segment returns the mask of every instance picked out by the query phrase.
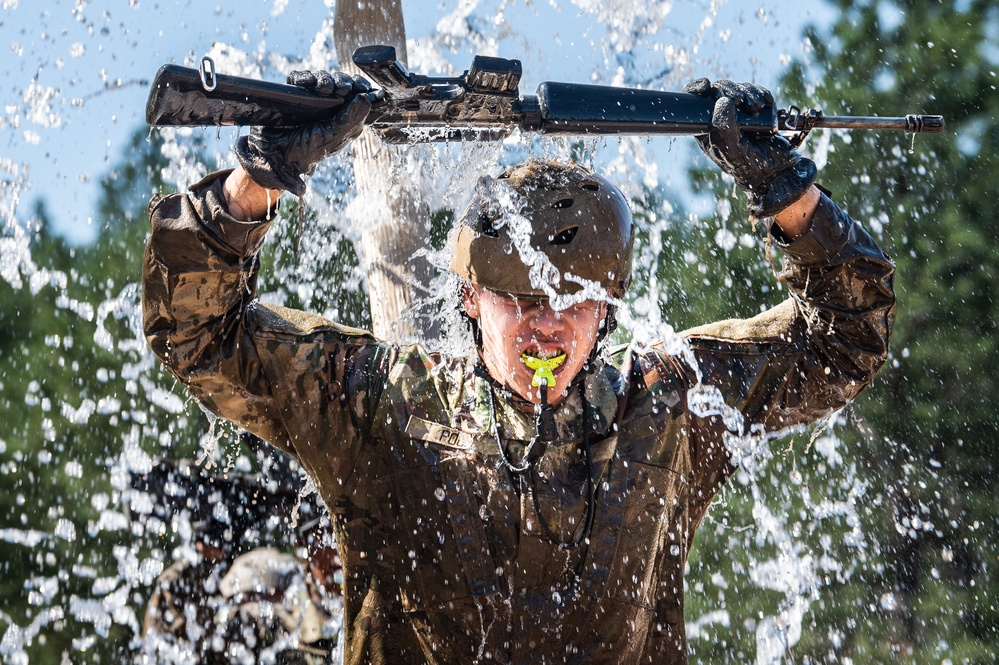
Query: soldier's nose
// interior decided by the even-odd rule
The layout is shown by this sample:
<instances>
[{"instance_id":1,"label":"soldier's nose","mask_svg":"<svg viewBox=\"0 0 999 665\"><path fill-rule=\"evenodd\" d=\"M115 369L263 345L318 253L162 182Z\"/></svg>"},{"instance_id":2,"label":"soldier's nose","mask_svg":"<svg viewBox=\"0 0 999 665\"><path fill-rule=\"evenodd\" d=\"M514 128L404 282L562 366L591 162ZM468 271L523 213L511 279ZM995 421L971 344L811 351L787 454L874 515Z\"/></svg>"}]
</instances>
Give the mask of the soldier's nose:
<instances>
[{"instance_id":1,"label":"soldier's nose","mask_svg":"<svg viewBox=\"0 0 999 665\"><path fill-rule=\"evenodd\" d=\"M561 312L554 309L549 306L542 305L534 308L529 317L529 324L532 330L536 331L543 334L549 334L564 329L564 320Z\"/></svg>"}]
</instances>

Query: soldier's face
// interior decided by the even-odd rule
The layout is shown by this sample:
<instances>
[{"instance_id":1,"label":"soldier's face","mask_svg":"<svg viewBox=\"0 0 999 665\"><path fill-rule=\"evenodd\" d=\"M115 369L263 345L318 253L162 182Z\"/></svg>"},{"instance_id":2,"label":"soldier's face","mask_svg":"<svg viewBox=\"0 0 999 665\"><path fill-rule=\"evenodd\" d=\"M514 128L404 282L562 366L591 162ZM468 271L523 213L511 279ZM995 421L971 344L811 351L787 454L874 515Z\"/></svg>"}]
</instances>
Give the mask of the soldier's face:
<instances>
[{"instance_id":1,"label":"soldier's face","mask_svg":"<svg viewBox=\"0 0 999 665\"><path fill-rule=\"evenodd\" d=\"M529 299L498 294L475 285L465 290L464 303L467 314L478 321L482 337L482 355L485 365L491 376L526 400L535 403L540 403L539 389L531 385L534 373L522 360L523 353L540 358L551 358L566 353L566 360L554 370L556 385L554 390L549 389L549 401L554 404L560 403L574 378L579 374L596 343L598 331L606 313L606 303L589 300L560 311L553 309L546 299Z\"/></svg>"}]
</instances>

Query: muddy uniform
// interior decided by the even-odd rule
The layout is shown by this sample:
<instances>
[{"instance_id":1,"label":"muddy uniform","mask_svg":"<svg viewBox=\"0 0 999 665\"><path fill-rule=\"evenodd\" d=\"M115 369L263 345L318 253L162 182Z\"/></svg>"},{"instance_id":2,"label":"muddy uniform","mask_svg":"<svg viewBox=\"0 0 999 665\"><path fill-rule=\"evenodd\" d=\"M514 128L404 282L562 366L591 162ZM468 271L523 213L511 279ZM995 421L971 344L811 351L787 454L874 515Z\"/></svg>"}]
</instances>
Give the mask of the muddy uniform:
<instances>
[{"instance_id":1,"label":"muddy uniform","mask_svg":"<svg viewBox=\"0 0 999 665\"><path fill-rule=\"evenodd\" d=\"M693 535L711 499L733 469L723 441L725 415L696 417L687 405L719 395L742 414L732 426L773 430L818 419L853 399L883 362L894 311L891 262L863 230L825 198L807 235L786 248L788 285L796 297L752 319L719 322L687 333L703 382L689 365L657 348L640 353L631 347L617 349L574 386L555 414L560 437L529 473L512 474L500 459L501 447L516 463L535 434L534 417L477 370L473 360L432 357L416 346L394 346L312 315L259 303L254 298L259 249L269 224L238 222L225 211L221 175L206 177L190 193L152 201L152 232L144 261L144 327L155 352L205 406L299 458L333 515L345 576L345 658L348 663L574 662L685 663L682 573ZM587 520L582 427L585 419L591 429L592 469L597 489L591 533L580 547L560 548L550 536L571 542Z\"/></svg>"}]
</instances>

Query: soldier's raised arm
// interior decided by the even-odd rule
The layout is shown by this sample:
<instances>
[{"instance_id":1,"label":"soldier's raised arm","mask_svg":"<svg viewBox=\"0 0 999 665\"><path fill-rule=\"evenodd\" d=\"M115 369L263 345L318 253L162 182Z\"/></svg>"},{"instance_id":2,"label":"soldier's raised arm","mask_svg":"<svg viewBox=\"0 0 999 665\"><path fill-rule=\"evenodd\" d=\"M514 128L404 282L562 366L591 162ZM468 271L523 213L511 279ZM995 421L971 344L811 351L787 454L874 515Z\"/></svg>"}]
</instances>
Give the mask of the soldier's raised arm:
<instances>
[{"instance_id":1,"label":"soldier's raised arm","mask_svg":"<svg viewBox=\"0 0 999 665\"><path fill-rule=\"evenodd\" d=\"M255 297L260 248L271 222L270 210L282 191L304 194L302 175L310 174L321 161L336 153L360 132L370 105L364 80L325 72L294 72L288 79L319 94L343 98L343 106L329 121L300 127L256 128L237 142L239 168L210 175L184 193L156 198L150 203L151 234L144 258L143 293L144 328L151 347L165 364L206 408L293 454L302 445L332 436L349 446L352 431L364 429L368 406L378 395L367 384L393 351L369 336L310 314L259 304ZM329 419L303 419L301 413L329 411Z\"/></svg>"},{"instance_id":2,"label":"soldier's raised arm","mask_svg":"<svg viewBox=\"0 0 999 665\"><path fill-rule=\"evenodd\" d=\"M684 332L698 359L701 385L743 414L745 433L755 426L774 433L792 425L813 422L844 406L868 384L887 357L887 345L894 320L893 263L866 231L815 186L816 166L781 136L742 134L735 121L737 108L751 113L774 103L770 92L755 85L700 79L687 86L685 91L715 99L711 133L698 139L701 149L746 192L751 214L770 223L769 230L784 255L783 277L792 297L775 307L752 318L721 321ZM730 470L729 459L717 433L703 433L700 445L694 445L695 467L705 487L715 488ZM720 420L710 420L708 429L720 427Z\"/></svg>"}]
</instances>

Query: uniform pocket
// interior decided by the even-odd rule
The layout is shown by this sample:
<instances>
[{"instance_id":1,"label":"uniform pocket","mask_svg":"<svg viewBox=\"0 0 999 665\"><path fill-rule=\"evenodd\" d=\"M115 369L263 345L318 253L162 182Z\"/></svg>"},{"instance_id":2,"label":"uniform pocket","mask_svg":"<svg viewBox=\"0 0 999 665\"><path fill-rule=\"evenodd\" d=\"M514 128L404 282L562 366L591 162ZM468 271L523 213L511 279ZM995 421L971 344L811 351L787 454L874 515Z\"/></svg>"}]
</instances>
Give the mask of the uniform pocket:
<instances>
[{"instance_id":1,"label":"uniform pocket","mask_svg":"<svg viewBox=\"0 0 999 665\"><path fill-rule=\"evenodd\" d=\"M604 498L599 502L601 510L594 528L589 557L588 575L597 582L588 585L588 593L624 601L646 608L654 607L660 558L682 557L682 549L674 536L677 527L674 518L678 513L679 503L680 475L664 468L627 460L615 460L604 488Z\"/></svg>"},{"instance_id":2,"label":"uniform pocket","mask_svg":"<svg viewBox=\"0 0 999 665\"><path fill-rule=\"evenodd\" d=\"M422 610L470 595L456 547L456 543L450 519L443 481L429 468L417 468L398 472L375 481L383 486L381 495L387 498L395 524L388 532L397 536L396 542L386 542L383 550L375 555L384 557L384 566L389 569L400 590L400 601L406 611Z\"/></svg>"}]
</instances>

